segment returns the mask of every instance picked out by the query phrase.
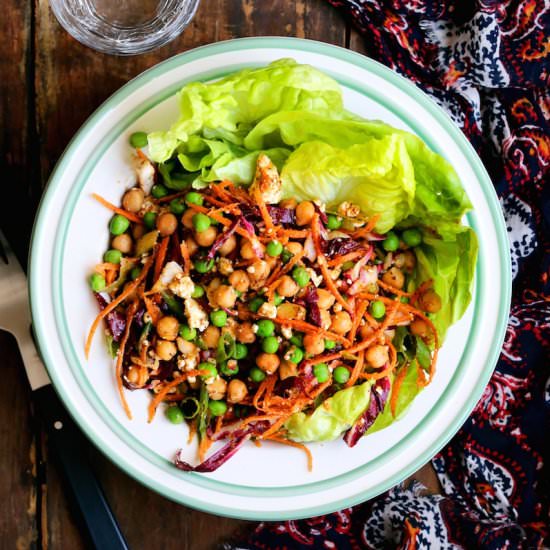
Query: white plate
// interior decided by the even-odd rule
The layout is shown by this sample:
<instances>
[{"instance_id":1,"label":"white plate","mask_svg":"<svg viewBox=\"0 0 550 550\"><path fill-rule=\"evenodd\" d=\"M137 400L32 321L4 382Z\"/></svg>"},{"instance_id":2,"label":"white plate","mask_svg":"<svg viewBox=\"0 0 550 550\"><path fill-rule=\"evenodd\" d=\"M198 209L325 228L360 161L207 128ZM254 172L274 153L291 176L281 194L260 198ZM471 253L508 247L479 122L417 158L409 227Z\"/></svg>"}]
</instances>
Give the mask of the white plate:
<instances>
[{"instance_id":1,"label":"white plate","mask_svg":"<svg viewBox=\"0 0 550 550\"><path fill-rule=\"evenodd\" d=\"M479 398L495 364L503 339L510 300L510 266L505 226L491 182L472 148L446 115L416 87L378 63L344 49L311 41L281 38L253 38L214 44L169 59L132 80L99 108L76 135L56 167L39 210L32 241L30 283L33 318L39 345L53 382L69 411L94 443L118 465L141 482L175 501L220 515L271 520L312 516L356 504L383 492L427 462L456 432ZM112 364L98 335L88 363L83 356L84 339L98 308L87 286L87 276L107 246L109 212L90 197L93 191L117 204L125 187L133 183L128 136L136 130L164 130L179 115L174 93L186 82L215 79L245 67L264 65L285 56L321 69L341 82L347 108L367 118L377 118L420 135L433 150L445 156L455 167L476 210L466 219L479 235L480 245L474 300L464 318L449 331L432 384L418 396L404 418L384 430L364 438L351 450L341 441L310 445L314 456L314 472L308 473L303 452L268 442L258 448L250 443L214 474L182 473L171 464L176 448L186 445L186 427L171 425L160 413L152 424L146 423L147 392L127 392L135 420L128 421L119 403ZM188 447L188 460L195 461L195 447Z\"/></svg>"}]
</instances>

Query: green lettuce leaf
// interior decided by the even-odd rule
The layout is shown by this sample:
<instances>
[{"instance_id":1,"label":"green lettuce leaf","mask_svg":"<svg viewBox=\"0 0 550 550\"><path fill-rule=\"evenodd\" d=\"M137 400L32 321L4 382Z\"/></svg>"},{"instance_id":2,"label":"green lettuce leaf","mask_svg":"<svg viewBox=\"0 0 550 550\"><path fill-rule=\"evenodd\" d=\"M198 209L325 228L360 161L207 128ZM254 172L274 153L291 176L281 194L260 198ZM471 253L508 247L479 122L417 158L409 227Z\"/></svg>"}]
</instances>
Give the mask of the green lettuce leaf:
<instances>
[{"instance_id":1,"label":"green lettuce leaf","mask_svg":"<svg viewBox=\"0 0 550 550\"><path fill-rule=\"evenodd\" d=\"M285 425L290 439L297 441L326 441L335 439L352 426L368 406L370 399L372 382L368 381L360 385L350 387L339 391L319 405L312 414L308 415L302 412L293 414Z\"/></svg>"}]
</instances>

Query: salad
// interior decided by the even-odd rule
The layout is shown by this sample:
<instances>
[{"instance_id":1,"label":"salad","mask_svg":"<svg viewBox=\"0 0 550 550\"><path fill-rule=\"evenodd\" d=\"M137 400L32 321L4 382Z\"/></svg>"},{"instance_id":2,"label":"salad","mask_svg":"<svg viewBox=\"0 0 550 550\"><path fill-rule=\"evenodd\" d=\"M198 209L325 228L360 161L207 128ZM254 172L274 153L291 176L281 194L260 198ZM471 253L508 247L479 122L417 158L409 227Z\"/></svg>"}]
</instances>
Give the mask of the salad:
<instances>
[{"instance_id":1,"label":"salad","mask_svg":"<svg viewBox=\"0 0 550 550\"><path fill-rule=\"evenodd\" d=\"M95 194L95 198L114 213L109 225L110 245L89 280L100 310L86 341L86 356L99 326L104 322L107 345L116 363L115 372L122 405L131 419L125 391L150 391L149 422L161 406L169 421L189 425L189 441L198 437L198 465L190 465L178 450L174 464L183 471L212 472L224 463L248 440L268 440L304 449L311 470L312 456L305 443L342 438L352 448L363 435L384 428L396 420L434 376L438 352L448 328L463 315L469 303L477 253L476 234L460 220L471 206L452 167L417 137L377 121L364 120L344 110L339 84L314 68L285 59L261 68L241 71L214 83L187 84L179 93L180 117L167 132L133 133L129 141L136 151L136 185L125 192L118 207ZM219 449L208 457L210 445L219 440Z\"/></svg>"}]
</instances>

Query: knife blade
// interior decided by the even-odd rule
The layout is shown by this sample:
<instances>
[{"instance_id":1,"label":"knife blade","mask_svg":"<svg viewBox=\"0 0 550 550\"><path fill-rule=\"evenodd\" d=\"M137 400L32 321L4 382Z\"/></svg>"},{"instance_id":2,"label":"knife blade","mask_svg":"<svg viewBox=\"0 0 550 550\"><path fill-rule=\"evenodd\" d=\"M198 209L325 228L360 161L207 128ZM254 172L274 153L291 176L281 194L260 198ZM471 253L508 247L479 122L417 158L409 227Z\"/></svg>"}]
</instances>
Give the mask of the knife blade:
<instances>
[{"instance_id":1,"label":"knife blade","mask_svg":"<svg viewBox=\"0 0 550 550\"><path fill-rule=\"evenodd\" d=\"M88 442L63 406L52 385L44 365L37 351L31 332L31 318L26 277L11 247L0 229L0 327L12 333L17 341L32 392L32 397L48 435L48 446L57 460L71 500L77 512L77 518L89 543L98 550L127 550L128 546L86 456Z\"/></svg>"}]
</instances>

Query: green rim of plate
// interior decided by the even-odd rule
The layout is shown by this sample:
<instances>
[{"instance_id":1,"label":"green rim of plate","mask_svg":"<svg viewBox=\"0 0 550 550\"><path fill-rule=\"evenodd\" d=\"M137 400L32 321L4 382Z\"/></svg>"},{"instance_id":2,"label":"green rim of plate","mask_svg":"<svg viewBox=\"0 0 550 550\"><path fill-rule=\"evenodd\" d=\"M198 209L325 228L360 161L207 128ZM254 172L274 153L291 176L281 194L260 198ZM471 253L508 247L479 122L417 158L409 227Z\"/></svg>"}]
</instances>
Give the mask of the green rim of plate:
<instances>
[{"instance_id":1,"label":"green rim of plate","mask_svg":"<svg viewBox=\"0 0 550 550\"><path fill-rule=\"evenodd\" d=\"M491 182L481 162L465 137L444 112L413 84L384 66L361 55L339 47L302 39L269 37L240 39L208 45L176 56L155 66L128 83L112 96L91 116L74 137L54 169L41 203L33 231L29 265L31 305L40 351L47 365L54 365L47 348L39 312L35 310L35 297L40 293L39 268L33 260L39 255L33 253L41 234L47 225L46 212L74 151L93 128L97 120L146 83L164 73L192 61L221 53L254 49L272 49L297 50L319 54L343 60L365 69L403 89L434 116L452 138L467 158L479 181L490 209L498 240L503 292L490 358L483 367L483 376L461 412L454 420L448 431L413 462L396 474L360 495L300 510L298 515L284 511L270 512L241 511L208 503L152 484L121 455L100 447L103 452L137 480L172 500L212 513L240 518L277 520L317 515L359 503L381 493L410 475L442 448L461 426L480 397L496 363L504 337L511 293L511 280L508 242L502 213ZM337 483L347 482L361 475L366 465L336 477L295 487L245 487L214 480L195 474L183 474L189 482L215 490L261 498L262 494L268 493L272 496L309 493L327 489ZM113 139L145 112L174 93L182 85L184 81L168 88L143 104L117 124L108 134ZM174 467L166 460L149 449L138 451L128 438L136 439L120 424L127 435L121 434L125 442L149 461L173 473ZM74 185L67 200L69 207L65 210L59 225L59 231L66 234L80 185ZM64 238L56 240L53 266L52 285L59 284ZM82 391L87 395L96 411L115 432L120 433L112 425L114 418L107 412L107 417L98 410L95 395L90 395L90 388L82 388L82 382L89 384L82 374L75 373ZM187 80L206 80L219 77L254 63L245 63L195 76ZM423 426L418 426L397 444L369 463L375 463L399 452L401 447ZM367 96L373 96L372 90L367 93L365 85L338 75L338 82ZM481 242L476 277L477 281L474 305L478 307L482 280L478 276L483 270L483 243ZM70 412L86 433L95 434L94 426L74 408ZM47 367L58 393L66 404L70 402L54 369ZM460 372L463 358L448 386L432 409L441 406ZM75 353L66 329L58 326L65 352ZM85 161L85 167L93 167L112 140L108 139L104 147ZM62 298L58 287L54 289L56 321L62 311ZM376 93L375 101L395 113L398 109ZM75 356L67 359L73 368L77 365L82 368ZM83 186L88 175L84 169L78 180ZM404 113L396 115L416 130ZM475 230L475 213L468 220ZM438 153L437 145L427 141L428 145ZM469 335L480 320L475 317ZM426 415L424 426L429 422Z\"/></svg>"}]
</instances>

